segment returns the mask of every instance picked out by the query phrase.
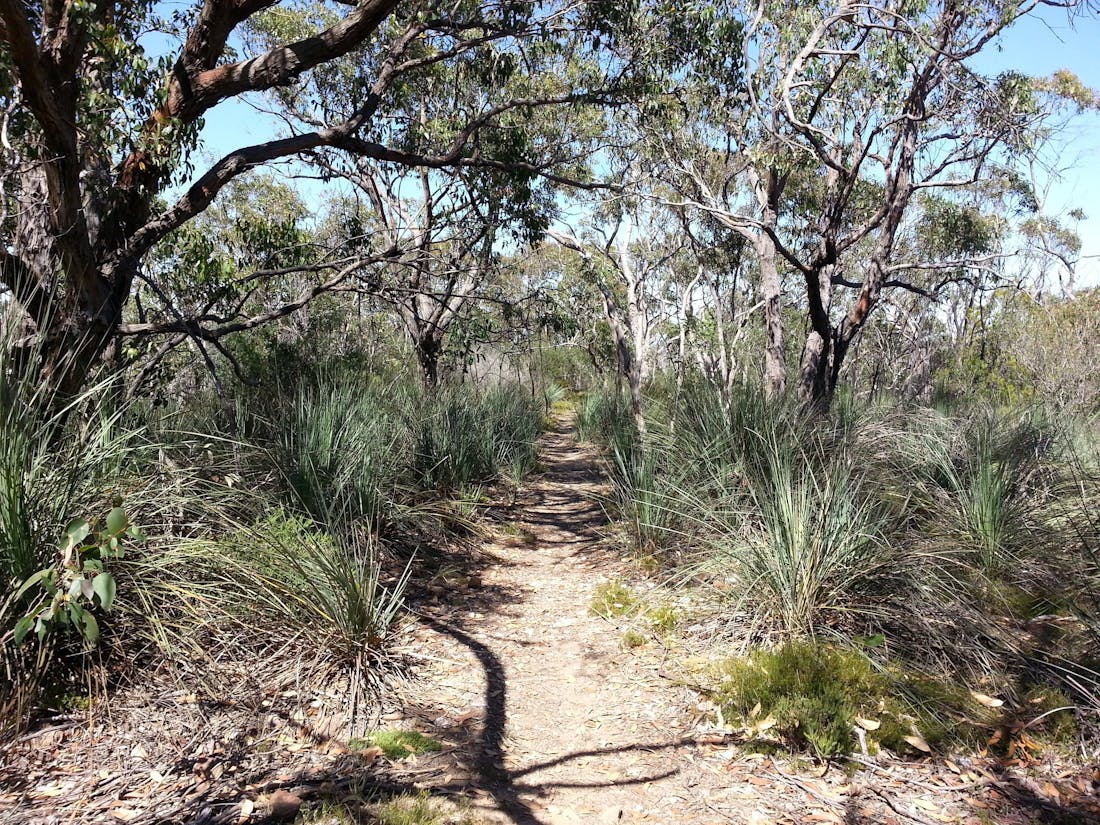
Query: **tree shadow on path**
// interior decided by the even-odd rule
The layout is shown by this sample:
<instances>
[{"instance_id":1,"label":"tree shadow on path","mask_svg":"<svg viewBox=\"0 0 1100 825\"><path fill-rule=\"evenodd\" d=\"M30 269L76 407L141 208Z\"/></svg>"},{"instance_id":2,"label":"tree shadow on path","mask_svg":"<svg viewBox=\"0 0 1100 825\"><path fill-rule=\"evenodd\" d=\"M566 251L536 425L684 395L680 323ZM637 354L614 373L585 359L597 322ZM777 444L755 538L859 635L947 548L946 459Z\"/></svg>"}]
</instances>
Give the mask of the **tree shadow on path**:
<instances>
[{"instance_id":1,"label":"tree shadow on path","mask_svg":"<svg viewBox=\"0 0 1100 825\"><path fill-rule=\"evenodd\" d=\"M504 738L507 725L508 703L507 682L502 662L490 647L458 628L429 617L421 617L422 622L436 632L447 635L470 650L477 659L485 674L485 715L480 737L476 744L475 765L477 776L474 782L436 786L433 791L437 793L451 793L477 789L489 793L498 807L516 825L545 825L522 795L543 795L553 787L611 787L640 784L664 779L678 772L675 768L657 774L622 780L586 783L517 783L516 779L576 758L637 750L650 750L692 745L693 739L656 745L639 743L611 748L575 752L516 771L508 771L504 765L505 755Z\"/></svg>"}]
</instances>

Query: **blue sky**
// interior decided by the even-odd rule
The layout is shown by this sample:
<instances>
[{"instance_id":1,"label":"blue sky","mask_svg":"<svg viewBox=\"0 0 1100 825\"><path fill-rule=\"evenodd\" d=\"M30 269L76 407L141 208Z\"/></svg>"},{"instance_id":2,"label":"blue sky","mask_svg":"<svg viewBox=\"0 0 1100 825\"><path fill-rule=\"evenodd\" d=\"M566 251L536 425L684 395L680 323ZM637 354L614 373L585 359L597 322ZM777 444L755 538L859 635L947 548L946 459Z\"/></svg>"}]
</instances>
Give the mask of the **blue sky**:
<instances>
[{"instance_id":1,"label":"blue sky","mask_svg":"<svg viewBox=\"0 0 1100 825\"><path fill-rule=\"evenodd\" d=\"M1033 75L1049 75L1059 69L1070 69L1091 87L1100 89L1100 17L1093 15L1071 21L1064 10L1045 7L1042 12L1020 21L973 61L975 69L991 75L1010 69ZM1082 259L1077 270L1076 282L1079 286L1100 285L1100 113L1094 112L1076 118L1065 136L1064 149L1056 159L1063 171L1060 179L1053 182L1047 196L1045 211L1056 216L1079 206L1088 216L1078 227L1083 242ZM229 100L207 113L207 126L202 134L204 149L210 161L238 147L268 140L284 128L278 120L259 111L246 101ZM321 185L300 180L298 186L308 199Z\"/></svg>"},{"instance_id":2,"label":"blue sky","mask_svg":"<svg viewBox=\"0 0 1100 825\"><path fill-rule=\"evenodd\" d=\"M1070 21L1064 9L1044 8L1040 14L1026 18L1003 34L996 48L989 48L973 61L975 68L989 75L1013 69L1031 75L1049 75L1060 68L1069 69L1095 90L1100 88L1100 18L1094 15ZM1045 208L1047 212L1055 215L1077 207L1083 209L1088 219L1077 227L1083 241L1082 258L1077 270L1077 285L1100 285L1100 113L1094 111L1076 118L1065 138L1065 150L1057 160L1065 169L1060 180L1053 183Z\"/></svg>"}]
</instances>

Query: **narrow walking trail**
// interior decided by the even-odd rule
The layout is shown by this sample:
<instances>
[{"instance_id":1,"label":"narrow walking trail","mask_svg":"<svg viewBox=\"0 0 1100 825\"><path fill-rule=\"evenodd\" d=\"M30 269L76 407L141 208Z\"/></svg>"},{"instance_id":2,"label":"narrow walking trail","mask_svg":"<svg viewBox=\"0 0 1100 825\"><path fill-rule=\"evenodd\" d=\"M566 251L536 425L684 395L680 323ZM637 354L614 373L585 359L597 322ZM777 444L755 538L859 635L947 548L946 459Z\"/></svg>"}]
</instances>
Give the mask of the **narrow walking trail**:
<instances>
[{"instance_id":1,"label":"narrow walking trail","mask_svg":"<svg viewBox=\"0 0 1100 825\"><path fill-rule=\"evenodd\" d=\"M438 730L467 730L465 774L450 772L431 784L438 790L469 791L480 814L489 821L520 823L664 822L729 821L717 815L703 816L715 782L705 782L690 752L707 744L696 741L685 707L698 699L659 676L660 658L651 650L641 653L626 650L615 626L590 611L594 589L623 566L601 537L606 518L597 498L607 490L592 449L576 444L567 422L561 422L542 439L543 474L527 484L504 516L509 531L489 548L478 586L450 602L421 610L425 620L417 641L431 651L431 665L423 675L421 693L408 708Z\"/></svg>"}]
</instances>

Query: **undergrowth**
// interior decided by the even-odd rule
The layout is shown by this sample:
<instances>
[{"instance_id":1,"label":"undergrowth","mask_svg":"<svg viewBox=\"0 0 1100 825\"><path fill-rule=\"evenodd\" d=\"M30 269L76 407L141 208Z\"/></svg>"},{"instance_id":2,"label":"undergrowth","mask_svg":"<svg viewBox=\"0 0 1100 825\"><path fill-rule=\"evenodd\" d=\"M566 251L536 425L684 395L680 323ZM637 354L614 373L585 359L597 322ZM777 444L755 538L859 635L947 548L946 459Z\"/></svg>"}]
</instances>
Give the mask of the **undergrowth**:
<instances>
[{"instance_id":1,"label":"undergrowth","mask_svg":"<svg viewBox=\"0 0 1100 825\"><path fill-rule=\"evenodd\" d=\"M831 661L857 682L835 683L822 695L776 700L777 712L792 722L803 713L823 720L834 710L843 721L798 734L803 746L826 753L852 746L849 716L868 710L860 698L846 699L849 691L865 690L878 697L909 695L910 705L894 705L876 738L899 746L901 720L911 717L926 739L939 741L938 713L917 712L927 704L961 710L951 695L934 697L936 684L984 685L1018 708L1033 684L1066 695L1082 733L1093 727L1100 711L1100 522L1094 517L1100 503L1100 442L1094 428L1056 420L1034 407L934 409L867 405L848 395L830 414L805 409L792 399L769 401L753 388L738 388L726 396L703 381L686 381L671 403L658 392L648 404L646 437L639 440L627 410L612 394L593 392L584 400L578 418L581 434L603 445L620 515L640 557L660 561L671 583L707 590L742 621L735 630L749 647L784 641L860 649L863 640L876 638L891 662L910 676L866 673L842 658ZM930 682L913 675L937 674Z\"/></svg>"},{"instance_id":2,"label":"undergrowth","mask_svg":"<svg viewBox=\"0 0 1100 825\"><path fill-rule=\"evenodd\" d=\"M55 683L68 690L80 681L72 675L102 661L103 673L119 680L152 662L179 663L214 692L232 691L265 681L282 688L301 676L341 688L355 720L381 687L391 664L387 646L418 547L462 526L468 519L452 501L464 491L505 475L521 476L532 468L543 411L526 390L508 386L443 386L431 394L409 379L384 378L347 367L304 368L274 375L259 388L241 387L219 395L194 394L170 415L137 400L126 401L111 382L93 387L58 411L12 364L0 363L0 732L9 733L27 723L44 686ZM29 578L52 568L66 574L65 525L89 522L90 541L117 541L95 525L120 502L128 519L145 533L141 544L122 536L125 553L106 562L118 589L92 593L90 571L82 609L71 595L59 597L63 608L81 622L82 639L63 628L17 643L25 613L41 601ZM245 663L260 659L271 665L242 677ZM93 634L101 638L95 660L85 654Z\"/></svg>"}]
</instances>

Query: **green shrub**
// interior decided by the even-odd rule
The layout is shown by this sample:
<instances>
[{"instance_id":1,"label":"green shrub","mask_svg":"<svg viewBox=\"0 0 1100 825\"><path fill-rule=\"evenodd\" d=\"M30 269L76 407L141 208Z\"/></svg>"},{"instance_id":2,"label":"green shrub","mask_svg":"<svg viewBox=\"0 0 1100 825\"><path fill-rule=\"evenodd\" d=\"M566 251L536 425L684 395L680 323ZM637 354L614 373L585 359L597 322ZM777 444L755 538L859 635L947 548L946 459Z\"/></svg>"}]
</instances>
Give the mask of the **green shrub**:
<instances>
[{"instance_id":1,"label":"green shrub","mask_svg":"<svg viewBox=\"0 0 1100 825\"><path fill-rule=\"evenodd\" d=\"M128 503L156 493L157 486L142 476L152 451L141 429L124 426L117 381L95 383L77 397L61 401L43 388L33 368L35 353L14 357L10 341L0 339L0 736L20 728L27 720L40 691L49 680L62 681L83 662L82 649L98 640L103 612L114 601L115 577L103 568L129 523L115 531L102 524L102 533L87 522L97 520L123 500ZM120 527L119 510L110 517L113 527Z\"/></svg>"},{"instance_id":2,"label":"green shrub","mask_svg":"<svg viewBox=\"0 0 1100 825\"><path fill-rule=\"evenodd\" d=\"M637 598L626 584L617 580L612 580L600 584L595 591L590 606L591 611L596 615L606 618L610 618L627 615L635 610L638 602Z\"/></svg>"},{"instance_id":3,"label":"green shrub","mask_svg":"<svg viewBox=\"0 0 1100 825\"><path fill-rule=\"evenodd\" d=\"M857 728L863 731L869 747L885 746L899 753L919 753L941 744L972 742L991 717L966 691L925 676L900 670L880 671L861 653L805 642L790 642L772 652L758 651L745 658L729 659L717 667L719 686L716 697L727 719L740 718L751 733L774 738L796 750L808 750L821 759L852 753L859 748Z\"/></svg>"}]
</instances>

